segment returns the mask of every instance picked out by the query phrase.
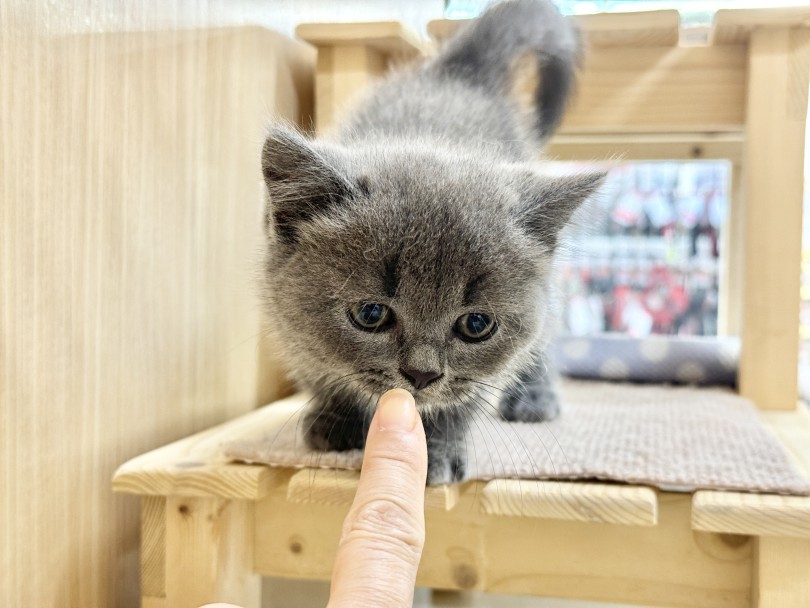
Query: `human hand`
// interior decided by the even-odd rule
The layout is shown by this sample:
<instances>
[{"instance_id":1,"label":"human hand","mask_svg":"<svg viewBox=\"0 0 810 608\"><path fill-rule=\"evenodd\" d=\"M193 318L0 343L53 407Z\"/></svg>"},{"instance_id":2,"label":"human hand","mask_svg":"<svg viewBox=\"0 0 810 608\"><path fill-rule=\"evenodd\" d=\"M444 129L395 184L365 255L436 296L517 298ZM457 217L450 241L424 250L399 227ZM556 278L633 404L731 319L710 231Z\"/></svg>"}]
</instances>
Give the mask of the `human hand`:
<instances>
[{"instance_id":1,"label":"human hand","mask_svg":"<svg viewBox=\"0 0 810 608\"><path fill-rule=\"evenodd\" d=\"M355 608L368 607L403 608L412 606L416 574L424 543L424 496L427 471L427 449L424 429L412 396L406 390L396 389L383 394L371 424L366 442L360 481L354 501L346 518L332 574L329 608Z\"/></svg>"},{"instance_id":2,"label":"human hand","mask_svg":"<svg viewBox=\"0 0 810 608\"><path fill-rule=\"evenodd\" d=\"M406 390L396 389L383 394L369 429L358 490L344 524L333 570L328 608L408 608L412 607L416 574L424 543L424 495L427 470L427 449L424 429L412 396ZM211 604L201 608L239 608L229 604Z\"/></svg>"}]
</instances>

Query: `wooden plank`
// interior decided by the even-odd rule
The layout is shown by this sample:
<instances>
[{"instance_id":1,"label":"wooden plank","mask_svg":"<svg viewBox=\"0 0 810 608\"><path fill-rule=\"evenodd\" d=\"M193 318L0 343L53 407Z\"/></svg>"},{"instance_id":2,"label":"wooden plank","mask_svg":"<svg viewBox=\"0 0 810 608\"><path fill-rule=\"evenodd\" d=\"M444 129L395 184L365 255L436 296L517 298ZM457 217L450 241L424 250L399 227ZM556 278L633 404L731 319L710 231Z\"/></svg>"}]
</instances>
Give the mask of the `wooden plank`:
<instances>
[{"instance_id":1,"label":"wooden plank","mask_svg":"<svg viewBox=\"0 0 810 608\"><path fill-rule=\"evenodd\" d=\"M386 56L374 49L363 45L349 46L323 47L318 49L315 83L315 119L316 129L322 133L330 129L341 112L345 111L353 99L357 98L368 86L382 75L386 68Z\"/></svg>"},{"instance_id":2,"label":"wooden plank","mask_svg":"<svg viewBox=\"0 0 810 608\"><path fill-rule=\"evenodd\" d=\"M742 316L744 275L743 277L745 203L744 190L744 182L741 159L742 147L739 148L740 155L728 159L732 162L728 191L728 204L721 234L721 268L719 289L718 326L718 336L739 336L741 332Z\"/></svg>"},{"instance_id":3,"label":"wooden plank","mask_svg":"<svg viewBox=\"0 0 810 608\"><path fill-rule=\"evenodd\" d=\"M386 22L334 23L305 23L297 26L295 32L297 37L319 48L340 46L367 47L375 50L388 57L415 58L425 53L426 45L415 33L398 21Z\"/></svg>"},{"instance_id":4,"label":"wooden plank","mask_svg":"<svg viewBox=\"0 0 810 608\"><path fill-rule=\"evenodd\" d=\"M226 420L276 398L277 360L260 365L255 353L262 336L253 270L262 240L261 137L270 115L294 122L310 115L315 51L309 46L260 27L231 27L262 21L251 2L100 2L56 8L46 0L0 1L0 380L0 606L137 607L139 594L138 542L140 526L138 500L110 493L110 474L127 459Z\"/></svg>"},{"instance_id":5,"label":"wooden plank","mask_svg":"<svg viewBox=\"0 0 810 608\"><path fill-rule=\"evenodd\" d=\"M586 58L574 101L560 129L560 134L593 133L652 133L741 132L745 121L746 46L723 46L719 47L648 47L642 52L632 48L603 48Z\"/></svg>"},{"instance_id":6,"label":"wooden plank","mask_svg":"<svg viewBox=\"0 0 810 608\"><path fill-rule=\"evenodd\" d=\"M692 515L692 528L697 530L735 534L778 536L804 538L810 538L810 497L780 496L730 492L699 491L693 496Z\"/></svg>"},{"instance_id":7,"label":"wooden plank","mask_svg":"<svg viewBox=\"0 0 810 608\"><path fill-rule=\"evenodd\" d=\"M692 527L697 530L726 533L810 538L810 497L783 496L733 492L699 491L694 494L692 512ZM800 473L810 480L810 413L803 406L791 411L765 411L760 414L763 423L776 437L788 453Z\"/></svg>"},{"instance_id":8,"label":"wooden plank","mask_svg":"<svg viewBox=\"0 0 810 608\"><path fill-rule=\"evenodd\" d=\"M802 220L804 143L808 80L810 69L810 33L804 30L758 29L751 34L748 85L748 112L745 181L744 295L740 371L740 393L765 409L794 409L798 398L797 385L801 232Z\"/></svg>"},{"instance_id":9,"label":"wooden plank","mask_svg":"<svg viewBox=\"0 0 810 608\"><path fill-rule=\"evenodd\" d=\"M276 415L274 408L263 408L134 458L123 465L116 471L112 484L114 491L139 495L214 496L229 498L257 499L266 495L281 479L280 473L271 467L226 462L221 455L221 446ZM302 396L298 395L278 402L279 406L289 402L300 403Z\"/></svg>"},{"instance_id":10,"label":"wooden plank","mask_svg":"<svg viewBox=\"0 0 810 608\"><path fill-rule=\"evenodd\" d=\"M291 475L287 485L287 500L292 503L303 504L338 505L350 505L356 493L360 475L359 471L306 468ZM451 510L458 500L459 494L458 485L427 487L425 494L425 508L430 509Z\"/></svg>"},{"instance_id":11,"label":"wooden plank","mask_svg":"<svg viewBox=\"0 0 810 608\"><path fill-rule=\"evenodd\" d=\"M653 526L657 524L658 504L656 492L646 487L611 484L500 479L487 482L481 493L482 507L486 514L501 516L524 517L639 526Z\"/></svg>"},{"instance_id":12,"label":"wooden plank","mask_svg":"<svg viewBox=\"0 0 810 608\"><path fill-rule=\"evenodd\" d=\"M586 599L590 600L690 608L746 608L750 607L751 543L745 538L691 531L689 524L690 496L661 494L658 526L628 526L488 515L482 511L482 482L464 486L458 505L452 511L434 510L426 511L427 541L416 584L421 586ZM255 568L264 575L328 580L347 505L290 504L283 492L273 492L256 504Z\"/></svg>"},{"instance_id":13,"label":"wooden plank","mask_svg":"<svg viewBox=\"0 0 810 608\"><path fill-rule=\"evenodd\" d=\"M229 602L244 608L260 608L261 579L253 571L253 502L212 498L169 497L166 506L166 605L175 608L197 608L202 605L215 602Z\"/></svg>"},{"instance_id":14,"label":"wooden plank","mask_svg":"<svg viewBox=\"0 0 810 608\"><path fill-rule=\"evenodd\" d=\"M572 18L580 28L587 47L629 47L634 48L656 46L673 46L678 45L680 21L679 13L674 9L625 13L605 13L590 15L579 15ZM440 42L447 39L469 20L456 20L441 19L429 21L427 28L429 35L435 40Z\"/></svg>"},{"instance_id":15,"label":"wooden plank","mask_svg":"<svg viewBox=\"0 0 810 608\"><path fill-rule=\"evenodd\" d=\"M166 547L166 498L157 496L146 496L141 499L141 534L140 557L141 585L141 596L160 599L165 597L166 561L165 563Z\"/></svg>"},{"instance_id":16,"label":"wooden plank","mask_svg":"<svg viewBox=\"0 0 810 608\"><path fill-rule=\"evenodd\" d=\"M719 9L714 16L711 32L709 36L709 43L714 45L733 44L743 44L748 42L751 33L755 28L770 27L805 27L810 26L810 7L797 7L762 8L748 9Z\"/></svg>"},{"instance_id":17,"label":"wooden plank","mask_svg":"<svg viewBox=\"0 0 810 608\"><path fill-rule=\"evenodd\" d=\"M698 132L690 133L639 133L635 134L617 133L582 134L557 134L552 138L544 152L544 157L553 160L583 160L587 161L600 160L695 160L718 159L740 162L742 158L744 138L741 132L713 133Z\"/></svg>"},{"instance_id":18,"label":"wooden plank","mask_svg":"<svg viewBox=\"0 0 810 608\"><path fill-rule=\"evenodd\" d=\"M763 537L757 538L753 604L753 608L805 608L810 605L810 540L805 539Z\"/></svg>"}]
</instances>

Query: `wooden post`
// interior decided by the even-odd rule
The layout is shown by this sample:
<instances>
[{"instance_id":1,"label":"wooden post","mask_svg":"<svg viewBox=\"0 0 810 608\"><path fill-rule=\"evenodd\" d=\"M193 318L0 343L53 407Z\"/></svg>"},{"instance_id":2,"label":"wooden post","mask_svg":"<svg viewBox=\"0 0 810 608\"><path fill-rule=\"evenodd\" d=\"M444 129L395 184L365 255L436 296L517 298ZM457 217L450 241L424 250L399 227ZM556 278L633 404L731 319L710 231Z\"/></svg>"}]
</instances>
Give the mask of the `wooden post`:
<instances>
[{"instance_id":1,"label":"wooden post","mask_svg":"<svg viewBox=\"0 0 810 608\"><path fill-rule=\"evenodd\" d=\"M319 48L316 66L315 104L316 128L320 133L334 125L336 115L344 108L349 100L368 86L373 79L379 77L384 72L386 65L385 59L381 53L368 46L338 46Z\"/></svg>"},{"instance_id":2,"label":"wooden post","mask_svg":"<svg viewBox=\"0 0 810 608\"><path fill-rule=\"evenodd\" d=\"M142 545L141 562L142 608L197 608L202 605L215 602L230 602L245 608L260 608L261 578L253 572L253 501L220 498L162 497L147 496L142 499Z\"/></svg>"},{"instance_id":3,"label":"wooden post","mask_svg":"<svg viewBox=\"0 0 810 608\"><path fill-rule=\"evenodd\" d=\"M810 539L800 538L760 537L757 542L753 587L753 608L805 608L810 605Z\"/></svg>"},{"instance_id":4,"label":"wooden post","mask_svg":"<svg viewBox=\"0 0 810 608\"><path fill-rule=\"evenodd\" d=\"M752 31L750 39L749 54L747 125L747 145L745 161L744 291L740 392L764 409L794 409L797 403L797 384L801 231L802 221L804 141L810 59L810 33L801 29L768 28Z\"/></svg>"}]
</instances>

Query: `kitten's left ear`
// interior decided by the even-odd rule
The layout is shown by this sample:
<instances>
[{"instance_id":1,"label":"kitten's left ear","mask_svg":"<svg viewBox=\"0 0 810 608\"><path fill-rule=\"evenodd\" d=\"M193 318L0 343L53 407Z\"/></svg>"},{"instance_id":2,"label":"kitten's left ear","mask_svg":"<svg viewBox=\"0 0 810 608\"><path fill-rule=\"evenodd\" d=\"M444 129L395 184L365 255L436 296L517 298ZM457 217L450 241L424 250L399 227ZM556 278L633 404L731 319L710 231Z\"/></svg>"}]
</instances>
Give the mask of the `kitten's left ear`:
<instances>
[{"instance_id":1,"label":"kitten's left ear","mask_svg":"<svg viewBox=\"0 0 810 608\"><path fill-rule=\"evenodd\" d=\"M266 213L268 225L272 225L280 241L287 244L295 244L300 225L327 211L353 195L354 191L350 183L324 155L325 151L296 131L282 127L272 127L269 132L262 151L262 170L269 197Z\"/></svg>"},{"instance_id":2,"label":"kitten's left ear","mask_svg":"<svg viewBox=\"0 0 810 608\"><path fill-rule=\"evenodd\" d=\"M522 184L523 203L518 210L518 221L530 234L552 249L556 246L559 233L582 203L597 191L604 182L608 172L600 171L561 176L553 176L534 174Z\"/></svg>"}]
</instances>

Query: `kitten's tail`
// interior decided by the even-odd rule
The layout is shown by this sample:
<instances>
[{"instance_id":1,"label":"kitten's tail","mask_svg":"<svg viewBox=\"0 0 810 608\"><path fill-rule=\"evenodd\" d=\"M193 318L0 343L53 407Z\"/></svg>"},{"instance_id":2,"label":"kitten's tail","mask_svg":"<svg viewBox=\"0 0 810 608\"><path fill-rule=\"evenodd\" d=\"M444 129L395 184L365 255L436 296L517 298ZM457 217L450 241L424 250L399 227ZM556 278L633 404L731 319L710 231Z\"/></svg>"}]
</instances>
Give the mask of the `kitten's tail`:
<instances>
[{"instance_id":1,"label":"kitten's tail","mask_svg":"<svg viewBox=\"0 0 810 608\"><path fill-rule=\"evenodd\" d=\"M514 85L516 62L525 55L532 55L536 60L538 81L532 92L535 128L541 141L549 137L560 123L573 88L581 47L579 33L575 25L569 20L564 18L548 0L508 0L495 5L449 40L429 67L440 76L461 79L472 85L485 88L499 94L508 94Z\"/></svg>"}]
</instances>

